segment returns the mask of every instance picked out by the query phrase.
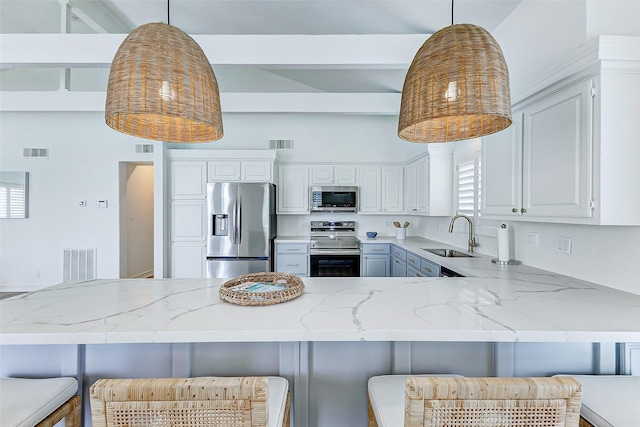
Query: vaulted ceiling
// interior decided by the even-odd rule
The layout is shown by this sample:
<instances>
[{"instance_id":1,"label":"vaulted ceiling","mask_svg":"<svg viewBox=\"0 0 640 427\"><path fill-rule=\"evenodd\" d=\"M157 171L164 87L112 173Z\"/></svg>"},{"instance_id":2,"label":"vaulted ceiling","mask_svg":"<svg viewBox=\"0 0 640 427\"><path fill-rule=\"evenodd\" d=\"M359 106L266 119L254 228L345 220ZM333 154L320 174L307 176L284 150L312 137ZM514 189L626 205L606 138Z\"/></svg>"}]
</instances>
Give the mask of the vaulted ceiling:
<instances>
[{"instance_id":1,"label":"vaulted ceiling","mask_svg":"<svg viewBox=\"0 0 640 427\"><path fill-rule=\"evenodd\" d=\"M405 74L416 50L429 35L453 22L477 24L492 32L522 0L332 0L140 0L0 0L0 91L43 92L64 89L77 92L101 92L105 91L110 60L125 35L140 25L150 22L169 22L191 35L200 43L212 63L222 94L253 94L298 96L330 94L397 94L401 92Z\"/></svg>"}]
</instances>

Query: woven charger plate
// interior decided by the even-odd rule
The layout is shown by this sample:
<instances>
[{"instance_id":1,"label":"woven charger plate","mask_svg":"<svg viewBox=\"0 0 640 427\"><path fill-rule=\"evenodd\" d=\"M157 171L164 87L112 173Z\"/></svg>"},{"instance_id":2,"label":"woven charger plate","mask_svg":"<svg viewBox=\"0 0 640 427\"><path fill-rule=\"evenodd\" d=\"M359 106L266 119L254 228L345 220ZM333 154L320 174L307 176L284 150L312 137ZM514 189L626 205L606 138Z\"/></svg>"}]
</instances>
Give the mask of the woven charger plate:
<instances>
[{"instance_id":1,"label":"woven charger plate","mask_svg":"<svg viewBox=\"0 0 640 427\"><path fill-rule=\"evenodd\" d=\"M302 294L305 285L299 277L291 274L275 272L263 272L261 273L252 273L239 276L226 282L220 287L219 292L220 298L225 301L235 304L257 306L270 305L285 302L295 298Z\"/></svg>"}]
</instances>

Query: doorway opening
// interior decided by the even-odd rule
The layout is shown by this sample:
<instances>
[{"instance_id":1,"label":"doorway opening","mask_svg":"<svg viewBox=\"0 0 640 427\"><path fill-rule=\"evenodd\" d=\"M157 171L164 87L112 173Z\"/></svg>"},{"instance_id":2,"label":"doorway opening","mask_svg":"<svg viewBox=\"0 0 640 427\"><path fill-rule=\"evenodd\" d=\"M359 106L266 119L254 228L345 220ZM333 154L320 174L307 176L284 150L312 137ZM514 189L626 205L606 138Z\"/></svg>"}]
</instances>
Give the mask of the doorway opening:
<instances>
[{"instance_id":1,"label":"doorway opening","mask_svg":"<svg viewBox=\"0 0 640 427\"><path fill-rule=\"evenodd\" d=\"M154 167L152 162L121 162L119 166L120 204L120 278L152 278L154 273Z\"/></svg>"}]
</instances>

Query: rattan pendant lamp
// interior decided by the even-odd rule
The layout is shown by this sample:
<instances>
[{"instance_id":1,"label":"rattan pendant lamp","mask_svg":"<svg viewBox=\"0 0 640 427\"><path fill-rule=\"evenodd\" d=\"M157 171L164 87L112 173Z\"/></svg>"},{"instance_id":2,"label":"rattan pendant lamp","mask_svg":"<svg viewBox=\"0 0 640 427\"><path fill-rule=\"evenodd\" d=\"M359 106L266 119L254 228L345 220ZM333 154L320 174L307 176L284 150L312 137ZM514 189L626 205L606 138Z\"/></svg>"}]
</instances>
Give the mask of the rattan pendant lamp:
<instances>
[{"instance_id":1,"label":"rattan pendant lamp","mask_svg":"<svg viewBox=\"0 0 640 427\"><path fill-rule=\"evenodd\" d=\"M453 24L453 4L452 0L452 23L429 37L416 54L407 72L402 93L399 120L398 134L400 138L413 142L438 143L470 139L497 132L511 125L511 104L508 69L500 47L493 37L483 28L470 24Z\"/></svg>"},{"instance_id":2,"label":"rattan pendant lamp","mask_svg":"<svg viewBox=\"0 0 640 427\"><path fill-rule=\"evenodd\" d=\"M106 124L117 131L143 138L168 142L195 143L219 140L223 135L223 129L218 84L211 65L200 47L190 36L170 24L150 23L138 27L127 36L117 51L113 60L108 81L105 114ZM167 3L167 13L169 22L169 3Z\"/></svg>"}]
</instances>

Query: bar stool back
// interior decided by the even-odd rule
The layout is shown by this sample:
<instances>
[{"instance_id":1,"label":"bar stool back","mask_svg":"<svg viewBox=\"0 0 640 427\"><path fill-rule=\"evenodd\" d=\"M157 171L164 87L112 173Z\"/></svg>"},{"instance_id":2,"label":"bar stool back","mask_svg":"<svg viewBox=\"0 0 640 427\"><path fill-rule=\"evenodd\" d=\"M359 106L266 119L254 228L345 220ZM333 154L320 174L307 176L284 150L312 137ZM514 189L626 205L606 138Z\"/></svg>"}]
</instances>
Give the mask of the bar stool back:
<instances>
[{"instance_id":1,"label":"bar stool back","mask_svg":"<svg viewBox=\"0 0 640 427\"><path fill-rule=\"evenodd\" d=\"M385 422L384 427L422 427L483 425L483 427L502 426L525 426L534 425L538 427L575 427L579 425L581 394L581 388L578 382L570 378L478 378L456 377L414 377L410 376L406 378L404 420L397 419L392 422ZM373 413L383 413L386 408L374 407ZM376 426L377 421L368 425ZM371 405L377 404L372 400Z\"/></svg>"},{"instance_id":2,"label":"bar stool back","mask_svg":"<svg viewBox=\"0 0 640 427\"><path fill-rule=\"evenodd\" d=\"M179 425L183 427L219 425L229 427L283 427L289 424L289 408L288 383L286 379L279 377L200 377L195 378L139 379L102 379L95 382L90 388L90 397L93 427L121 427L133 425L156 426L166 426Z\"/></svg>"}]
</instances>

